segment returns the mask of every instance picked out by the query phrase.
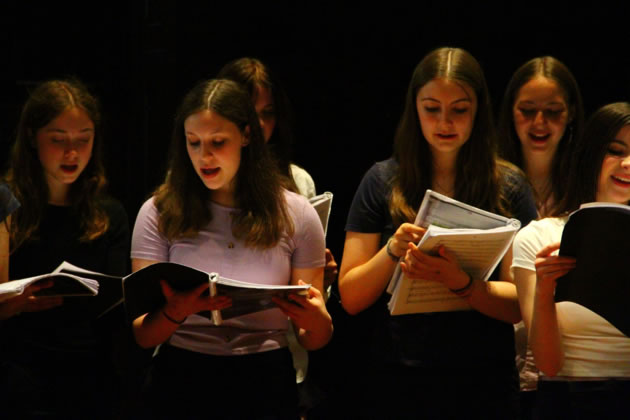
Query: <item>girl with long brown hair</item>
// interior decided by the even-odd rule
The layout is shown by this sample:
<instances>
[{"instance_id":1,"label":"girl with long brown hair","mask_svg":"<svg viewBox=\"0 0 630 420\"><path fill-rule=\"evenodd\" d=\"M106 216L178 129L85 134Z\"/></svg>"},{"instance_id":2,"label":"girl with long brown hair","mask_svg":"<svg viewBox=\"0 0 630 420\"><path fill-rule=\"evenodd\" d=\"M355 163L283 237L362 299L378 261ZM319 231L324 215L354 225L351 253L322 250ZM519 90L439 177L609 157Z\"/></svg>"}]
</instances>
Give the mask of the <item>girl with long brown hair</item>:
<instances>
[{"instance_id":1,"label":"girl with long brown hair","mask_svg":"<svg viewBox=\"0 0 630 420\"><path fill-rule=\"evenodd\" d=\"M509 82L505 92L499 117L498 128L501 156L524 171L533 186L539 214L543 217L551 213L563 195L566 184L566 174L569 168L571 152L574 144L581 135L584 123L584 114L582 98L577 82L570 70L559 60L550 56L532 58L516 70Z\"/></svg>"},{"instance_id":2,"label":"girl with long brown hair","mask_svg":"<svg viewBox=\"0 0 630 420\"><path fill-rule=\"evenodd\" d=\"M219 418L255 418L269 415L281 418L294 418L297 414L297 392L291 356L286 347L287 315L293 322L299 342L307 349L316 349L326 344L332 335L332 323L323 302L324 235L318 216L306 199L283 188L281 178L265 143L255 110L246 91L233 81L219 79L201 82L185 96L175 119L169 167L165 181L140 210L134 230L132 244L132 267L134 271L159 261L177 262L208 272L217 272L225 277L267 284L297 284L303 281L312 285L307 296L292 296L290 300L275 300L279 308L234 318L217 325L196 313L205 310L222 309L232 304L228 298L203 296L207 285L191 292L177 293L163 283L166 306L133 320L133 329L137 342L145 348L162 344L154 361L152 389L154 407L159 415L181 417L207 415ZM241 405L230 404L237 392L244 399ZM209 394L214 402L210 405L198 404ZM194 383L202 386L182 387L182 383Z\"/></svg>"},{"instance_id":3,"label":"girl with long brown hair","mask_svg":"<svg viewBox=\"0 0 630 420\"><path fill-rule=\"evenodd\" d=\"M581 135L584 122L584 114L581 94L576 79L564 63L551 56L535 57L522 65L514 73L506 88L499 116L498 128L500 151L502 157L516 165L524 171L533 188L539 217L544 217L553 214L567 186L566 178L573 155L572 151L575 144ZM533 356L527 344L527 330L523 321L515 325L516 349L520 380L522 418L530 418L535 399L538 373L533 360ZM529 323L529 312L521 308L523 316Z\"/></svg>"},{"instance_id":4,"label":"girl with long brown hair","mask_svg":"<svg viewBox=\"0 0 630 420\"><path fill-rule=\"evenodd\" d=\"M517 387L514 359L513 323L520 319L515 287L510 281L508 264L502 264L488 282L473 278L463 271L452 254L442 247L438 256L428 256L414 246L425 231L412 223L425 191L430 189L486 210L515 217L525 225L536 215L530 189L519 171L496 158L490 100L481 66L468 52L457 48L440 48L429 53L415 68L408 90L404 110L395 135L393 157L372 167L365 176L354 199L347 222L345 247L340 272L339 287L344 308L351 314L369 314L372 323L367 341L371 344L371 352L357 379L358 396L367 402L367 410L391 417L457 418L461 417L510 418L515 409L513 405ZM391 316L386 311L388 296L385 289L398 263L408 277L439 281L468 301L473 310L467 311Z\"/></svg>"},{"instance_id":5,"label":"girl with long brown hair","mask_svg":"<svg viewBox=\"0 0 630 420\"><path fill-rule=\"evenodd\" d=\"M23 107L17 129L17 134L5 181L22 205L12 214L7 229L10 243L9 278L13 280L48 273L65 261L85 269L121 277L128 273L129 232L126 212L119 202L105 195L104 188L106 180L101 159L102 138L100 109L96 98L77 80L52 80L41 84L34 89ZM121 329L124 325L122 312L115 312L98 322L89 298L48 298L29 296L23 311L3 323L2 357L6 374L2 376L2 387L8 410L22 416L93 417L95 410L101 417L110 417L116 411L118 396L115 384L119 380L113 357L112 327Z\"/></svg>"}]
</instances>

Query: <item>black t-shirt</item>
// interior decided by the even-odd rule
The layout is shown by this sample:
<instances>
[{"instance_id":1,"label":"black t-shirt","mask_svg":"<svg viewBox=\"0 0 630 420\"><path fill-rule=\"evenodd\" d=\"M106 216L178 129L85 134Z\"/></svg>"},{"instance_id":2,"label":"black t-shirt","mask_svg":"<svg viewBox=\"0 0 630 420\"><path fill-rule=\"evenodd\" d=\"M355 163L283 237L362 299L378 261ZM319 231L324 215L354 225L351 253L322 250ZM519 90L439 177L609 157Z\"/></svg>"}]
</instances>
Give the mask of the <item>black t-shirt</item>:
<instances>
[{"instance_id":1,"label":"black t-shirt","mask_svg":"<svg viewBox=\"0 0 630 420\"><path fill-rule=\"evenodd\" d=\"M79 220L72 207L48 205L38 230L32 238L26 241L10 255L9 268L9 279L14 280L50 273L64 261L85 269L111 275L123 276L129 273L129 249L130 245L128 219L125 210L119 202L112 199L103 199L100 204L109 218L109 228L103 235L91 241L85 242L78 241L81 235ZM91 314L92 304L91 297L66 298L60 307L40 312L24 313L7 320L3 326L6 334L15 334L16 345L20 343L63 351L91 351L98 345L93 324L95 314Z\"/></svg>"},{"instance_id":2,"label":"black t-shirt","mask_svg":"<svg viewBox=\"0 0 630 420\"><path fill-rule=\"evenodd\" d=\"M123 366L120 361L124 316L122 305L95 320L95 297L66 297L62 306L43 311L19 314L1 323L0 389L7 403L4 407L8 417L93 418L114 418L120 404L120 370ZM79 220L72 207L48 205L38 231L10 255L9 267L11 280L49 273L65 260L79 267L111 275L124 276L129 272L129 231L127 215L121 204L115 200L105 199L99 202L109 218L109 227L103 235L91 241L81 242Z\"/></svg>"},{"instance_id":3,"label":"black t-shirt","mask_svg":"<svg viewBox=\"0 0 630 420\"><path fill-rule=\"evenodd\" d=\"M413 366L433 372L455 372L462 375L487 374L514 375L514 341L512 325L486 316L476 311L447 312L390 316L386 306L391 296L384 292L377 302L357 317L358 323L364 324L356 327L365 333L371 350L371 362L399 364ZM393 224L388 205L391 189L391 180L398 167L394 158L375 164L365 175L353 200L346 226L346 231L381 234L380 242L381 248L398 227ZM525 226L537 215L530 187L523 177L506 169L502 188L510 188L506 192L510 202L512 214ZM496 269L490 279L495 281L499 273Z\"/></svg>"}]
</instances>

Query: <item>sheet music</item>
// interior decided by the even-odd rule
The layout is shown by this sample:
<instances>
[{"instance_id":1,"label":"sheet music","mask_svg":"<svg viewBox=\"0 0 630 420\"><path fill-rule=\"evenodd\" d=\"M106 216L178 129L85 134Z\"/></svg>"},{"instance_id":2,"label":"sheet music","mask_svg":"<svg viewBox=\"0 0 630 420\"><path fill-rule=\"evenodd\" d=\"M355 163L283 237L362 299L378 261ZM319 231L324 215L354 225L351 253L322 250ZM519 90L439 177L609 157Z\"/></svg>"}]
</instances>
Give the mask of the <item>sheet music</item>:
<instances>
[{"instance_id":1,"label":"sheet music","mask_svg":"<svg viewBox=\"0 0 630 420\"><path fill-rule=\"evenodd\" d=\"M473 207L427 189L416 219L415 224L428 228L418 246L425 253L435 255L440 246L444 246L456 255L461 268L475 279L487 280L509 248L516 233L520 227L520 222ZM449 291L443 284L431 281L405 278L398 264L387 289L392 296L388 305L391 315L428 312L460 310L470 308L466 300Z\"/></svg>"}]
</instances>

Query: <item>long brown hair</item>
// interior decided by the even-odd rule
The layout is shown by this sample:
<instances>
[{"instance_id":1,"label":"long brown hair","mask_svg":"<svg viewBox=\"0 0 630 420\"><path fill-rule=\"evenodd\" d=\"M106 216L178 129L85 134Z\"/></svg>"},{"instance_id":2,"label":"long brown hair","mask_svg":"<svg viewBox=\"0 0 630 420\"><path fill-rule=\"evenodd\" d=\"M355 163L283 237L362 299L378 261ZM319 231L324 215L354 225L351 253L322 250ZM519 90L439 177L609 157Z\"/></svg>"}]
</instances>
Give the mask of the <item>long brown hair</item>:
<instances>
[{"instance_id":1,"label":"long brown hair","mask_svg":"<svg viewBox=\"0 0 630 420\"><path fill-rule=\"evenodd\" d=\"M456 81L470 87L475 92L477 99L477 109L470 137L461 148L457 156L457 170L454 195L456 199L490 211L508 213L506 204L499 187L501 173L509 166L496 164L495 137L489 93L481 66L469 52L458 48L439 48L426 55L415 68L407 92L404 109L395 134L394 143L394 157L399 166L398 171L392 180L392 191L389 204L391 214L395 224L413 221L418 208L426 190L432 187L432 152L422 132L419 120L416 99L419 90L433 79L442 78Z\"/></svg>"},{"instance_id":2,"label":"long brown hair","mask_svg":"<svg viewBox=\"0 0 630 420\"><path fill-rule=\"evenodd\" d=\"M196 173L187 152L184 130L184 122L191 115L206 110L214 112L233 123L243 133L249 129L249 143L242 149L240 165L235 176L235 200L238 211L233 213L232 230L234 236L244 241L246 246L262 249L273 247L280 240L283 233L292 235L294 231L293 223L288 211L281 182L281 177L265 143L255 110L246 91L234 81L219 79L201 82L185 96L176 114L170 151L170 160L166 178L155 194L155 204L160 215L159 230L169 240L194 236L212 220L212 214L209 206L210 192Z\"/></svg>"},{"instance_id":3,"label":"long brown hair","mask_svg":"<svg viewBox=\"0 0 630 420\"><path fill-rule=\"evenodd\" d=\"M568 68L559 60L550 56L533 58L517 69L508 84L503 99L499 116L498 129L500 144L500 153L503 158L523 169L524 163L521 143L515 129L513 109L519 90L527 83L536 77L541 76L556 83L563 93L569 109L569 121L557 148L551 166L551 187L550 196L544 197L537 197L538 202L545 203L552 197L552 209L547 210L554 214L554 207L563 196L566 184L566 174L568 173L573 156L572 150L577 139L581 136L584 124L584 114L582 97L576 80Z\"/></svg>"},{"instance_id":4,"label":"long brown hair","mask_svg":"<svg viewBox=\"0 0 630 420\"><path fill-rule=\"evenodd\" d=\"M42 166L38 156L35 139L38 130L45 126L66 110L78 108L86 113L94 125L94 140L91 158L77 180L71 185L68 199L80 222L82 234L79 240L85 242L93 240L105 233L109 227L109 219L99 200L103 195L106 181L101 154L101 115L98 102L81 82L74 80L51 80L41 84L31 93L22 110L17 129L16 140L13 146L8 171L5 178L13 193L23 205L11 217L10 235L11 249L17 249L25 240L37 238L37 231L45 211L49 196L49 191Z\"/></svg>"}]
</instances>

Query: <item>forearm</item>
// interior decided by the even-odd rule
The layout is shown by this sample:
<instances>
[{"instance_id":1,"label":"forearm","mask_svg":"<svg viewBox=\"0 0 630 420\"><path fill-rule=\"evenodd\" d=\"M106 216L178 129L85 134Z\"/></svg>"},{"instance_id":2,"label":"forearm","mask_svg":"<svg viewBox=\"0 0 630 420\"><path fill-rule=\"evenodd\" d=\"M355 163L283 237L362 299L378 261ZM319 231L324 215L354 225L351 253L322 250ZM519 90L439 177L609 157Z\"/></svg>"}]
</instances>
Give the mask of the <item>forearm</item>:
<instances>
[{"instance_id":1,"label":"forearm","mask_svg":"<svg viewBox=\"0 0 630 420\"><path fill-rule=\"evenodd\" d=\"M132 324L132 330L136 341L141 347L146 348L154 347L168 340L173 333L180 325L169 320L164 315L163 311L172 310L165 306L155 311L141 316L135 319ZM157 262L152 260L132 259L132 271L135 272L141 269ZM174 311L166 312L174 319L180 321L186 317Z\"/></svg>"},{"instance_id":2,"label":"forearm","mask_svg":"<svg viewBox=\"0 0 630 420\"><path fill-rule=\"evenodd\" d=\"M333 327L332 320L329 314L325 312L325 316L322 316L321 323L314 328L308 331L300 327L296 333L299 343L307 350L316 350L326 345L332 337L333 331Z\"/></svg>"},{"instance_id":3,"label":"forearm","mask_svg":"<svg viewBox=\"0 0 630 420\"><path fill-rule=\"evenodd\" d=\"M521 315L516 292L516 288L514 284L506 281L490 281L474 280L471 293L466 299L474 309L490 317L503 321L511 323L518 323L521 319Z\"/></svg>"},{"instance_id":4,"label":"forearm","mask_svg":"<svg viewBox=\"0 0 630 420\"><path fill-rule=\"evenodd\" d=\"M384 246L370 259L366 262L340 274L338 281L342 304L345 310L349 313L354 315L364 310L377 301L387 286L397 264L387 253Z\"/></svg>"},{"instance_id":5,"label":"forearm","mask_svg":"<svg viewBox=\"0 0 630 420\"><path fill-rule=\"evenodd\" d=\"M515 281L521 314L527 331L530 331L531 327L535 292L536 276L535 271L529 270L523 268L515 267L514 270L514 281Z\"/></svg>"},{"instance_id":6,"label":"forearm","mask_svg":"<svg viewBox=\"0 0 630 420\"><path fill-rule=\"evenodd\" d=\"M544 286L537 285L533 311L532 323L528 338L534 357L537 367L548 376L555 376L561 370L564 360L564 354L561 341L556 310L556 305L553 296L553 291L544 290Z\"/></svg>"},{"instance_id":7,"label":"forearm","mask_svg":"<svg viewBox=\"0 0 630 420\"><path fill-rule=\"evenodd\" d=\"M456 256L444 246L439 246L437 255L429 255L419 250L413 243L401 264L406 275L412 279L420 279L439 282L459 296L466 299L472 308L492 318L516 324L521 319L515 285L509 281L486 281L475 279L461 268Z\"/></svg>"},{"instance_id":8,"label":"forearm","mask_svg":"<svg viewBox=\"0 0 630 420\"><path fill-rule=\"evenodd\" d=\"M143 315L133 321L132 328L136 342L143 348L149 348L154 347L167 341L180 325L172 320L183 321L185 318L175 318L175 314L168 313L168 316L172 319L168 319L164 312L166 308Z\"/></svg>"}]
</instances>

